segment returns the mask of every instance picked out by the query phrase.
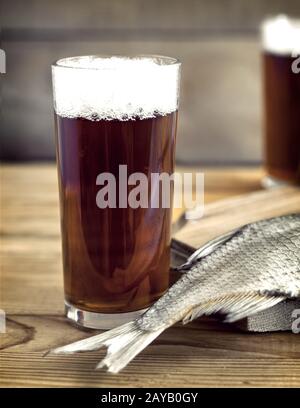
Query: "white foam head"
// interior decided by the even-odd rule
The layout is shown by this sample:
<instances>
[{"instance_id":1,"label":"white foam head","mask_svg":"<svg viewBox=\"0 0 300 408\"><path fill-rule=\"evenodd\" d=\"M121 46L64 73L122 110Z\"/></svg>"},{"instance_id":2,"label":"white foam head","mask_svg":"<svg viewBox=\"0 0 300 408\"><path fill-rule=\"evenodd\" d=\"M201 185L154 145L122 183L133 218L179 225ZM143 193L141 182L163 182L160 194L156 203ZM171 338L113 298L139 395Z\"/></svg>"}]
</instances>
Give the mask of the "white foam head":
<instances>
[{"instance_id":1,"label":"white foam head","mask_svg":"<svg viewBox=\"0 0 300 408\"><path fill-rule=\"evenodd\" d=\"M277 54L284 55L296 56L300 55L300 19L291 19L284 15L281 15L265 21L262 26L263 48L267 51Z\"/></svg>"},{"instance_id":2,"label":"white foam head","mask_svg":"<svg viewBox=\"0 0 300 408\"><path fill-rule=\"evenodd\" d=\"M166 114L176 111L178 107L180 64L177 60L168 57L152 56L123 57L115 56L110 57L92 56L81 56L59 60L52 68L54 103L56 113L64 117L74 118L79 117L94 120L104 119L109 120L115 119L124 120L139 118L143 119Z\"/></svg>"}]
</instances>

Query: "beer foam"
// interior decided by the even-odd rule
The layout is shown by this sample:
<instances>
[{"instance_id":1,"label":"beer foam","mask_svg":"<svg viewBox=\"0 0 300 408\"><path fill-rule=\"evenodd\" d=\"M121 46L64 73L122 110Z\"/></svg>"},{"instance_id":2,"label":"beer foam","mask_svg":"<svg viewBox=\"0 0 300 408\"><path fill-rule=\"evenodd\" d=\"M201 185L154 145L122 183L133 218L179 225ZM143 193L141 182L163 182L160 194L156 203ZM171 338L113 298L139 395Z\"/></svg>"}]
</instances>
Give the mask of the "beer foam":
<instances>
[{"instance_id":1,"label":"beer foam","mask_svg":"<svg viewBox=\"0 0 300 408\"><path fill-rule=\"evenodd\" d=\"M63 117L74 118L78 117L93 120L111 120L115 119L122 120L151 118L160 115L166 115L177 110L178 106L180 64L177 60L166 57L149 57L145 56L129 57L116 57L82 56L62 59L52 66L53 80L54 106L56 113Z\"/></svg>"},{"instance_id":2,"label":"beer foam","mask_svg":"<svg viewBox=\"0 0 300 408\"><path fill-rule=\"evenodd\" d=\"M266 20L263 24L262 28L263 46L264 50L277 54L284 55L296 56L300 55L300 19L291 19L284 15L281 15L274 18Z\"/></svg>"}]
</instances>

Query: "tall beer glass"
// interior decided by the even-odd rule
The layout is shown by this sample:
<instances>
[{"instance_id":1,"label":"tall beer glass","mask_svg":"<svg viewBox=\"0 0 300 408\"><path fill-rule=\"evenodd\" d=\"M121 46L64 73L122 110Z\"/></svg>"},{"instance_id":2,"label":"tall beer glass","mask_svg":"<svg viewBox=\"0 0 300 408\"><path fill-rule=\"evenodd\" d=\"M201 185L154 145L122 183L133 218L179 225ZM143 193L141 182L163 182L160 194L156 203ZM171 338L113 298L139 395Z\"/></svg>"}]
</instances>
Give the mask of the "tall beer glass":
<instances>
[{"instance_id":1,"label":"tall beer glass","mask_svg":"<svg viewBox=\"0 0 300 408\"><path fill-rule=\"evenodd\" d=\"M66 315L82 326L97 328L109 328L130 320L160 297L169 286L171 208L166 208L159 203L155 208L151 206L150 194L138 205L130 206L127 198L136 186L128 181L140 173L150 182L151 174L173 173L179 90L180 64L176 59L159 56L137 56L133 57L107 56L81 56L58 60L52 67L59 187ZM151 191L159 191L161 187L151 185Z\"/></svg>"},{"instance_id":2,"label":"tall beer glass","mask_svg":"<svg viewBox=\"0 0 300 408\"><path fill-rule=\"evenodd\" d=\"M280 183L293 183L300 184L300 57L300 20L290 19L285 16L279 16L265 21L262 27L263 43L263 69L265 116L265 164L268 177L264 179L264 185L271 186Z\"/></svg>"}]
</instances>

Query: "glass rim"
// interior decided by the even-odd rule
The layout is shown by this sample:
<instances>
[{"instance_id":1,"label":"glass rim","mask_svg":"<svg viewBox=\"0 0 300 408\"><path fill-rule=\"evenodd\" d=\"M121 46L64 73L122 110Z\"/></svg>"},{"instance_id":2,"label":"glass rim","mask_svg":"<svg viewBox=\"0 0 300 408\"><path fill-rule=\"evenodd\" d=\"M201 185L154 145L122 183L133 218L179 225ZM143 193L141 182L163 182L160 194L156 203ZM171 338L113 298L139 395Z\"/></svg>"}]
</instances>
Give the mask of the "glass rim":
<instances>
[{"instance_id":1,"label":"glass rim","mask_svg":"<svg viewBox=\"0 0 300 408\"><path fill-rule=\"evenodd\" d=\"M115 70L116 68L103 67L99 67L91 66L92 67L83 66L67 65L63 64L63 61L68 61L77 60L83 58L90 58L90 57L106 59L110 58L131 59L146 59L159 60L164 62L157 65L160 67L181 66L181 61L177 58L156 54L88 54L86 55L80 55L68 57L64 57L55 61L50 65L54 68L61 68L75 70L93 70L97 71L110 70Z\"/></svg>"}]
</instances>

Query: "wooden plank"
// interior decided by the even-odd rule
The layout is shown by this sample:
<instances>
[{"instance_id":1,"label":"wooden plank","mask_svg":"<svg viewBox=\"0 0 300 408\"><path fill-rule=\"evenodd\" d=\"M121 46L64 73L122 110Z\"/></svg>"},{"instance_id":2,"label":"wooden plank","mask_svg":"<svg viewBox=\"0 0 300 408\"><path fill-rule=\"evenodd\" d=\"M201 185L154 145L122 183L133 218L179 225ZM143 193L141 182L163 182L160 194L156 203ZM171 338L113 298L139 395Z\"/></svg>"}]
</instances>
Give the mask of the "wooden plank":
<instances>
[{"instance_id":1,"label":"wooden plank","mask_svg":"<svg viewBox=\"0 0 300 408\"><path fill-rule=\"evenodd\" d=\"M19 353L17 359L11 355L7 354L2 357L2 364L0 386L13 387L139 387L216 387L298 387L300 375L298 361L294 359L266 359L262 358L256 359L214 358L197 358L192 347L189 353L176 346L176 358L174 358L174 349L172 354L169 345L167 353L162 347L157 346L157 353L153 353L154 346L150 346L144 353L136 358L134 362L118 375L109 374L102 371L94 371L95 363L103 356L103 352L98 352L98 360L91 353L79 354L76 359L64 356L56 357L52 356L47 360L40 357L39 353Z\"/></svg>"},{"instance_id":2,"label":"wooden plank","mask_svg":"<svg viewBox=\"0 0 300 408\"><path fill-rule=\"evenodd\" d=\"M300 212L300 189L296 187L284 187L266 191L256 192L242 196L221 200L210 204L206 206L204 216L198 221L190 221L176 234L176 238L193 246L198 247L213 238L245 224L266 218L269 218L295 212Z\"/></svg>"},{"instance_id":3,"label":"wooden plank","mask_svg":"<svg viewBox=\"0 0 300 408\"><path fill-rule=\"evenodd\" d=\"M297 341L297 336L290 336L286 337L285 333L279 333L275 336L266 333L267 342L262 342L260 334L245 333L228 324L224 324L213 319L203 318L184 327L180 323L167 331L156 340L155 346L160 345L165 347L167 352L167 346L182 347L182 351L187 350L191 347L197 349L196 356L201 357L216 357L225 358L227 354L240 359L253 357L274 358L300 358L300 348L295 347L299 344L300 339ZM38 352L43 353L50 348L65 344L67 337L69 342L79 340L85 337L90 333L94 334L93 330L80 330L72 325L67 325L63 316L51 315L32 315L10 314L7 323L7 334L1 343L1 350L5 353L27 353ZM99 356L95 354L95 362Z\"/></svg>"},{"instance_id":4,"label":"wooden plank","mask_svg":"<svg viewBox=\"0 0 300 408\"><path fill-rule=\"evenodd\" d=\"M140 355L121 374L114 376L101 371L96 372L92 369L103 355L104 351L67 356L42 356L50 348L83 338L93 332L88 330L83 331L66 322L63 316L63 297L56 170L54 165L2 166L1 173L2 188L1 195L2 220L0 253L1 257L1 308L7 312L7 334L0 334L0 386L14 387L19 386L72 386L76 387L93 386L97 387L120 386L223 386L300 386L300 337L292 334L278 333L260 335L244 333L229 325L222 324L211 319L202 319L183 328L179 325L168 330ZM204 169L206 177L206 202L260 189L261 169L221 169ZM228 199L221 205L212 203L206 206L207 210L199 231L194 227L194 241L208 237L212 228L217 232L218 225L226 218L231 226L235 223L245 221L247 217L262 215L262 206L268 193L262 192L250 197L251 205L243 198L239 198L239 205L234 205L235 200ZM297 207L299 193L288 189L285 193L271 200L267 199L268 211L283 211ZM220 221L213 224L209 220L215 217ZM243 218L239 218L237 214L243 208ZM261 209L251 210L253 204ZM224 203L232 210L226 211Z\"/></svg>"},{"instance_id":5,"label":"wooden plank","mask_svg":"<svg viewBox=\"0 0 300 408\"><path fill-rule=\"evenodd\" d=\"M73 341L86 337L86 333L66 324L62 317L52 316L20 316L10 315L8 325L8 339L1 354L1 373L0 386L97 386L101 387L116 386L181 386L271 386L298 385L300 380L300 368L299 361L300 355L299 338L295 336L287 336L283 333L269 334L263 336L236 332L231 326L208 320L196 322L184 328L178 325L164 333L118 376L113 376L101 371L95 372L94 367L104 355L104 351L66 356L51 356L43 357L43 353L49 348L64 344L68 341Z\"/></svg>"}]
</instances>

